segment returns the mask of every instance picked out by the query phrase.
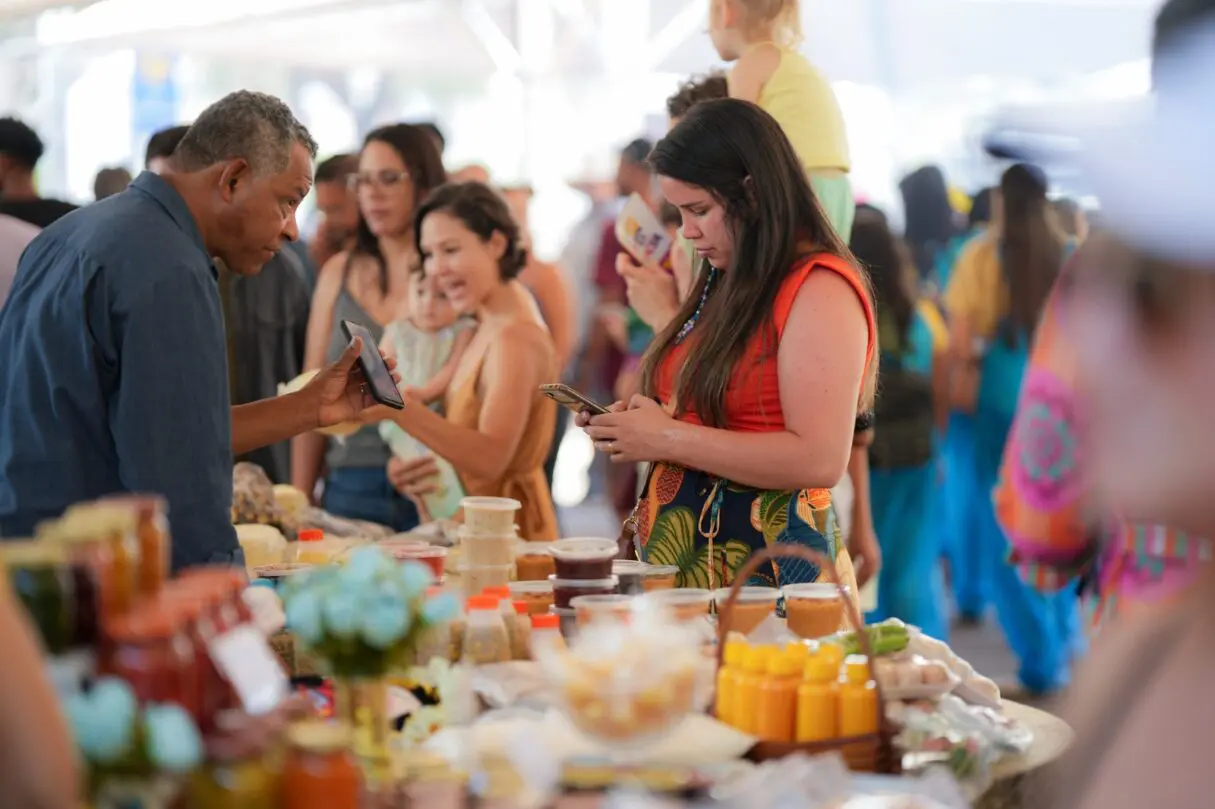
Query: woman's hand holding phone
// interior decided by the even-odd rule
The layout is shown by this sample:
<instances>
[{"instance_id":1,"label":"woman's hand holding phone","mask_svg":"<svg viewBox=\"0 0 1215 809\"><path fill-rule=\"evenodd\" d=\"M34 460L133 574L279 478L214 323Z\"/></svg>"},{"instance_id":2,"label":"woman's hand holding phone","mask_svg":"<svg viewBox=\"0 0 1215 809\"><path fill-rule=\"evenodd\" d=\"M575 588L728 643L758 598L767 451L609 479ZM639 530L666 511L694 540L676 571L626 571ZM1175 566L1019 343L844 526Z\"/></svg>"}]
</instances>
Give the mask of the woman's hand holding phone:
<instances>
[{"instance_id":1,"label":"woman's hand holding phone","mask_svg":"<svg viewBox=\"0 0 1215 809\"><path fill-rule=\"evenodd\" d=\"M663 460L665 455L664 447L669 439L674 420L658 402L648 397L636 395L631 398L627 408L623 402L616 402L608 408L609 412L603 415L593 416L585 412L578 414L576 422L592 439L597 450L607 453L612 463L633 463Z\"/></svg>"}]
</instances>

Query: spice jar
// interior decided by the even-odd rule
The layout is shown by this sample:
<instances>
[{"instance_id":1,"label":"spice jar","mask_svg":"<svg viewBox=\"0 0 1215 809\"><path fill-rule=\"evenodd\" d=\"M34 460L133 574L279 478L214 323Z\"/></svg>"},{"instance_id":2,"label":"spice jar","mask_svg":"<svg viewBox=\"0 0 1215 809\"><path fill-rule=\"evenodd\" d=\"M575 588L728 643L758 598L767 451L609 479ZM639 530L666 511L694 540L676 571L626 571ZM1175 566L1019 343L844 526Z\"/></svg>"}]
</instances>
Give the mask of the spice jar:
<instances>
[{"instance_id":1,"label":"spice jar","mask_svg":"<svg viewBox=\"0 0 1215 809\"><path fill-rule=\"evenodd\" d=\"M139 559L136 576L138 592L144 596L153 596L160 590L168 576L171 560L171 541L167 516L167 502L162 496L149 494L123 494L102 498L99 503L124 507L131 511L136 521L135 534L139 550Z\"/></svg>"},{"instance_id":2,"label":"spice jar","mask_svg":"<svg viewBox=\"0 0 1215 809\"><path fill-rule=\"evenodd\" d=\"M511 616L510 637L512 660L527 660L530 656L531 634L531 622L527 604L517 600L513 605L514 614Z\"/></svg>"},{"instance_id":3,"label":"spice jar","mask_svg":"<svg viewBox=\"0 0 1215 809\"><path fill-rule=\"evenodd\" d=\"M461 658L464 663L478 665L510 661L511 657L511 647L508 633L499 608L498 600L491 596L474 596L467 601L467 621L464 634Z\"/></svg>"},{"instance_id":4,"label":"spice jar","mask_svg":"<svg viewBox=\"0 0 1215 809\"><path fill-rule=\"evenodd\" d=\"M160 604L149 604L137 611L117 618L106 627L106 632L113 644L112 654L107 666L109 673L127 681L140 702L175 703L182 706L193 716L201 715L199 673L195 665L194 649L183 630L180 617Z\"/></svg>"},{"instance_id":5,"label":"spice jar","mask_svg":"<svg viewBox=\"0 0 1215 809\"><path fill-rule=\"evenodd\" d=\"M53 655L64 654L74 646L75 604L72 576L63 547L32 541L19 542L7 541L0 544L0 553L14 592L25 608L37 630L47 651Z\"/></svg>"},{"instance_id":6,"label":"spice jar","mask_svg":"<svg viewBox=\"0 0 1215 809\"><path fill-rule=\"evenodd\" d=\"M361 772L351 752L352 738L348 725L331 723L313 720L291 726L288 732L289 751L283 769L281 809L358 809L361 797Z\"/></svg>"}]
</instances>

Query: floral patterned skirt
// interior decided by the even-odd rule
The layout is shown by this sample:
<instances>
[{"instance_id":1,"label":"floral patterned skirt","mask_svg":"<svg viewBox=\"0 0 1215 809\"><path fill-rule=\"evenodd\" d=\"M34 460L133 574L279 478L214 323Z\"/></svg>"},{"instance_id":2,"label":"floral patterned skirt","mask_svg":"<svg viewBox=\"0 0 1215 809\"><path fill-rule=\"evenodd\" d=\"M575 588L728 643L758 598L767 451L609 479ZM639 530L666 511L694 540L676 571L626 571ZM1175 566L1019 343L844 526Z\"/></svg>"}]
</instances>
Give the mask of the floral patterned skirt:
<instances>
[{"instance_id":1,"label":"floral patterned skirt","mask_svg":"<svg viewBox=\"0 0 1215 809\"><path fill-rule=\"evenodd\" d=\"M727 586L754 552L778 544L803 545L836 560L836 573L856 597L855 577L832 506L829 489L785 491L761 490L740 485L697 471L657 462L636 511L642 561L678 567L677 587L712 589ZM821 575L818 566L797 558L762 565L748 583L769 586L818 581Z\"/></svg>"}]
</instances>

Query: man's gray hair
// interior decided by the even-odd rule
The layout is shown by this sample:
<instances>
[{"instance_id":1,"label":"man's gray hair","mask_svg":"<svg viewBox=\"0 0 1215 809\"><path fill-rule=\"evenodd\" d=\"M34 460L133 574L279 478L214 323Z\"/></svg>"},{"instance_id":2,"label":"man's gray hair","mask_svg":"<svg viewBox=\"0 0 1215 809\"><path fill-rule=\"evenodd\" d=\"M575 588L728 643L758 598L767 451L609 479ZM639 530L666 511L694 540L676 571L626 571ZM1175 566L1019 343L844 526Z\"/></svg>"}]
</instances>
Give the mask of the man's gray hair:
<instances>
[{"instance_id":1,"label":"man's gray hair","mask_svg":"<svg viewBox=\"0 0 1215 809\"><path fill-rule=\"evenodd\" d=\"M174 151L173 159L181 171L198 171L227 160L245 159L255 174L275 174L286 169L294 142L303 145L312 157L316 157L317 145L307 129L299 122L285 103L272 95L243 90L230 93L208 107L198 116Z\"/></svg>"}]
</instances>

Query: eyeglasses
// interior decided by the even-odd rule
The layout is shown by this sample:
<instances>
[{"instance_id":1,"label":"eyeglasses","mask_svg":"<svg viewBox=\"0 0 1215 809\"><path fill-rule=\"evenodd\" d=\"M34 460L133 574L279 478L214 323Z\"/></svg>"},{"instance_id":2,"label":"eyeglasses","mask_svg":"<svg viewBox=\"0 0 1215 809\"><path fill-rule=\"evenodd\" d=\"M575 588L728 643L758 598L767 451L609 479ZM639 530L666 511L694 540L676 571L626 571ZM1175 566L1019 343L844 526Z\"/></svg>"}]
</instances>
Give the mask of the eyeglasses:
<instances>
[{"instance_id":1,"label":"eyeglasses","mask_svg":"<svg viewBox=\"0 0 1215 809\"><path fill-rule=\"evenodd\" d=\"M347 176L347 184L350 190L358 192L361 188L373 186L388 188L395 186L410 179L410 175L408 171L382 170L377 172L352 174Z\"/></svg>"}]
</instances>

